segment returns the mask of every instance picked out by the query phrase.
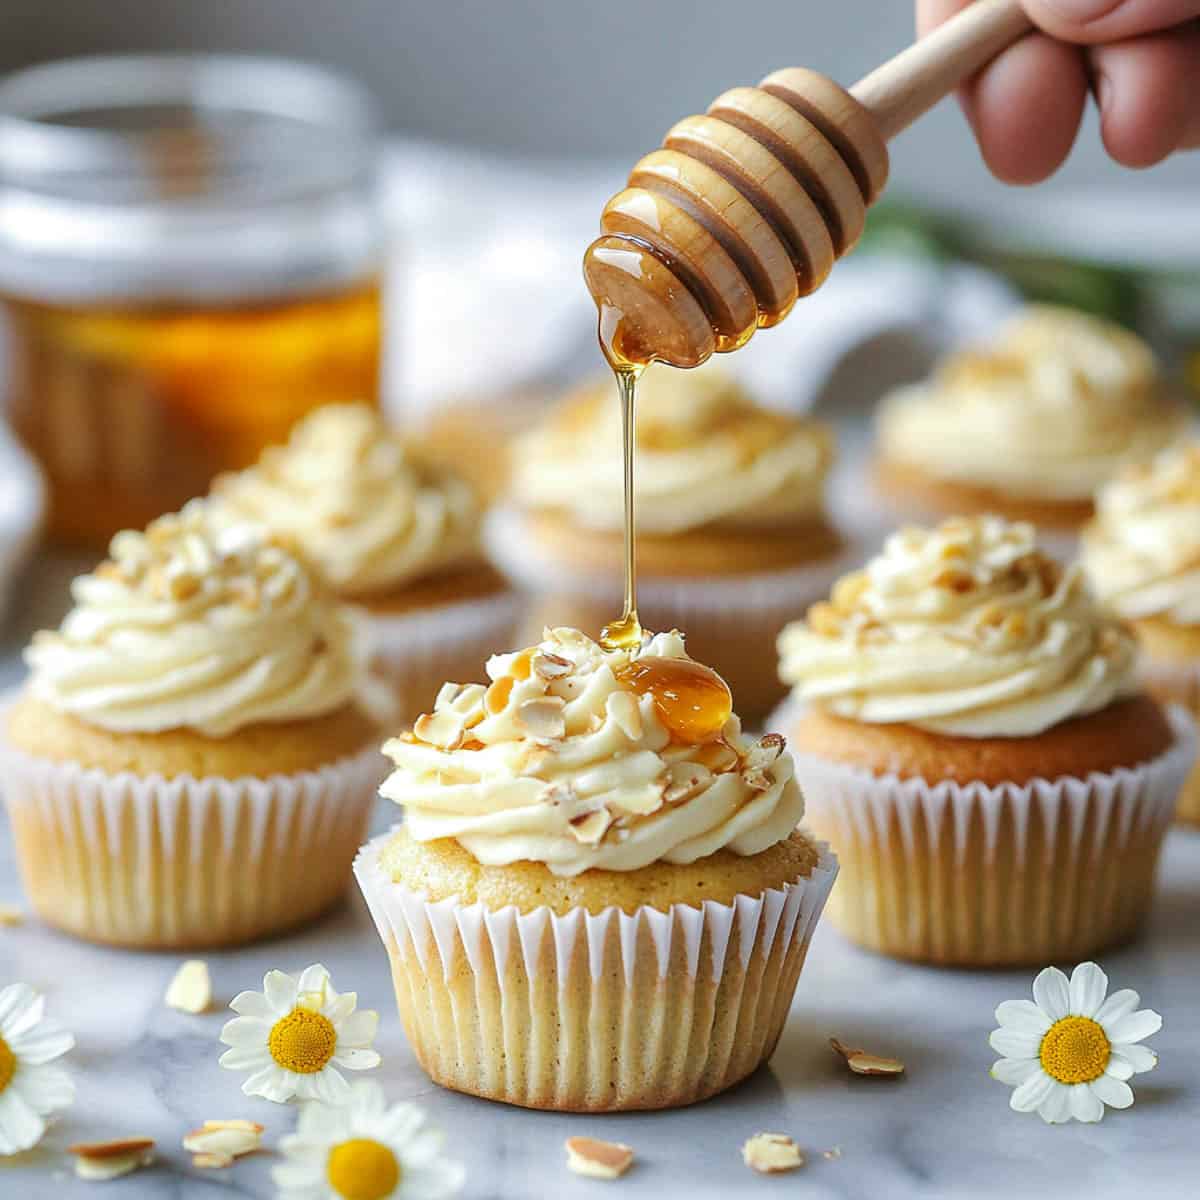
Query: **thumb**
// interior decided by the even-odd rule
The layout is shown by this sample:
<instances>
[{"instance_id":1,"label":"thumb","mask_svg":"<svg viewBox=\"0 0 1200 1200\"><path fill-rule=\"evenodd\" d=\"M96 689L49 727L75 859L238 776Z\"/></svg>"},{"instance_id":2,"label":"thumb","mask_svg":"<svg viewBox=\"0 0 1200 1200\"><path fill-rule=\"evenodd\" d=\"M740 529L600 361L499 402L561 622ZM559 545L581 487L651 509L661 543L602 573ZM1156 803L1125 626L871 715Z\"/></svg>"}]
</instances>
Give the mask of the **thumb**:
<instances>
[{"instance_id":1,"label":"thumb","mask_svg":"<svg viewBox=\"0 0 1200 1200\"><path fill-rule=\"evenodd\" d=\"M1165 30L1200 17L1200 0L1022 0L1023 6L1037 25L1046 32L1061 40L1079 44L1099 44L1136 37L1148 33Z\"/></svg>"}]
</instances>

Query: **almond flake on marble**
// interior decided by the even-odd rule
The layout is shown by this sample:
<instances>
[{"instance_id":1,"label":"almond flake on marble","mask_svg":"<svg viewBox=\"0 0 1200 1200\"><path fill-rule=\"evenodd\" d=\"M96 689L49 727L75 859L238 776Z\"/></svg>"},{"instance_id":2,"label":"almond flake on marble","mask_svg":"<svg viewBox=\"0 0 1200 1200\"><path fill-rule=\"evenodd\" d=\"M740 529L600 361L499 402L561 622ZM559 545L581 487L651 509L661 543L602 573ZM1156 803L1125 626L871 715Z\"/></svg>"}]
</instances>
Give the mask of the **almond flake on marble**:
<instances>
[{"instance_id":1,"label":"almond flake on marble","mask_svg":"<svg viewBox=\"0 0 1200 1200\"><path fill-rule=\"evenodd\" d=\"M547 651L540 651L533 657L531 666L534 674L546 681L556 680L569 674L573 668L573 663L568 659Z\"/></svg>"},{"instance_id":2,"label":"almond flake on marble","mask_svg":"<svg viewBox=\"0 0 1200 1200\"><path fill-rule=\"evenodd\" d=\"M128 1137L104 1142L75 1144L68 1147L68 1152L75 1156L75 1173L81 1179L99 1182L118 1178L149 1164L153 1159L154 1139L149 1137Z\"/></svg>"},{"instance_id":3,"label":"almond flake on marble","mask_svg":"<svg viewBox=\"0 0 1200 1200\"><path fill-rule=\"evenodd\" d=\"M183 1148L194 1155L194 1165L204 1167L221 1167L229 1165L236 1158L260 1149L264 1127L258 1123L239 1119L205 1121L200 1129L189 1132L182 1140ZM214 1160L201 1162L201 1158Z\"/></svg>"},{"instance_id":4,"label":"almond flake on marble","mask_svg":"<svg viewBox=\"0 0 1200 1200\"><path fill-rule=\"evenodd\" d=\"M748 1167L762 1174L771 1174L789 1172L803 1166L806 1160L793 1139L785 1134L762 1132L747 1140L742 1149L743 1160Z\"/></svg>"},{"instance_id":5,"label":"almond flake on marble","mask_svg":"<svg viewBox=\"0 0 1200 1200\"><path fill-rule=\"evenodd\" d=\"M422 714L414 724L413 731L420 740L441 749L449 751L461 748L465 732L465 722L462 716L452 710L447 709L430 714Z\"/></svg>"},{"instance_id":6,"label":"almond flake on marble","mask_svg":"<svg viewBox=\"0 0 1200 1200\"><path fill-rule=\"evenodd\" d=\"M19 907L8 905L0 905L0 927L14 927L22 925L25 919L24 913Z\"/></svg>"},{"instance_id":7,"label":"almond flake on marble","mask_svg":"<svg viewBox=\"0 0 1200 1200\"><path fill-rule=\"evenodd\" d=\"M518 721L531 736L538 739L553 740L562 738L565 734L565 705L563 699L553 696L542 696L523 701L517 712Z\"/></svg>"},{"instance_id":8,"label":"almond flake on marble","mask_svg":"<svg viewBox=\"0 0 1200 1200\"><path fill-rule=\"evenodd\" d=\"M568 1169L579 1175L604 1180L616 1179L625 1173L634 1160L634 1150L626 1144L576 1136L565 1140Z\"/></svg>"},{"instance_id":9,"label":"almond flake on marble","mask_svg":"<svg viewBox=\"0 0 1200 1200\"><path fill-rule=\"evenodd\" d=\"M168 1007L194 1015L203 1013L210 1007L212 1000L212 987L209 969L205 960L188 960L181 964L166 989L164 1001Z\"/></svg>"},{"instance_id":10,"label":"almond flake on marble","mask_svg":"<svg viewBox=\"0 0 1200 1200\"><path fill-rule=\"evenodd\" d=\"M850 1070L855 1074L869 1076L897 1076L904 1073L905 1065L899 1060L870 1054L859 1048L848 1047L836 1038L830 1037L830 1044L835 1051L844 1058Z\"/></svg>"},{"instance_id":11,"label":"almond flake on marble","mask_svg":"<svg viewBox=\"0 0 1200 1200\"><path fill-rule=\"evenodd\" d=\"M630 692L618 691L609 695L606 702L607 711L623 734L631 741L638 742L643 735L643 724L640 709L636 700Z\"/></svg>"}]
</instances>

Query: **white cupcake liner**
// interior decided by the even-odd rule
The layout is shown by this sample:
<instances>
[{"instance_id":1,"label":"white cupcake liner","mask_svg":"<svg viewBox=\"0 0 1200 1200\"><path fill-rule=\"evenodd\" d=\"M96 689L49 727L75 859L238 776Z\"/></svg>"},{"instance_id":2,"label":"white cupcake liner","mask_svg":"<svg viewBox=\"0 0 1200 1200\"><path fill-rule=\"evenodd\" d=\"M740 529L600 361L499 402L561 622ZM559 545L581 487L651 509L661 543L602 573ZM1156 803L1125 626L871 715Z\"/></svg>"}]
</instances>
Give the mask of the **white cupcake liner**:
<instances>
[{"instance_id":1,"label":"white cupcake liner","mask_svg":"<svg viewBox=\"0 0 1200 1200\"><path fill-rule=\"evenodd\" d=\"M613 906L595 915L579 908L560 917L544 906L524 915L512 906L495 911L451 898L434 902L397 884L380 868L379 855L391 832L366 845L355 863L355 874L391 961L401 1017L417 1058L436 1083L522 1106L577 1111L659 1108L687 1104L713 1095L743 1078L769 1057L779 1037L814 928L838 872L837 860L824 844L812 875L755 897L739 895L733 904L674 905L665 912L644 905L630 915Z\"/></svg>"},{"instance_id":2,"label":"white cupcake liner","mask_svg":"<svg viewBox=\"0 0 1200 1200\"><path fill-rule=\"evenodd\" d=\"M806 823L838 849L844 878L830 905L830 921L851 939L874 950L911 959L953 964L994 965L1076 960L1133 936L1150 903L1159 852L1179 795L1196 757L1196 726L1186 711L1174 706L1167 711L1175 739L1168 751L1144 764L1087 776L993 786L873 775L864 769L793 751L796 775L806 799ZM802 710L790 700L768 720L768 728L788 733Z\"/></svg>"},{"instance_id":3,"label":"white cupcake liner","mask_svg":"<svg viewBox=\"0 0 1200 1200\"><path fill-rule=\"evenodd\" d=\"M0 744L5 801L16 842L18 863L27 895L39 915L50 924L88 940L139 947L170 948L227 946L265 936L315 917L343 894L387 764L375 746L316 770L259 778L141 777L128 772L116 774L32 756Z\"/></svg>"},{"instance_id":4,"label":"white cupcake liner","mask_svg":"<svg viewBox=\"0 0 1200 1200\"><path fill-rule=\"evenodd\" d=\"M1178 704L1184 706L1196 719L1200 720L1200 662L1171 662L1142 655L1142 677L1149 691L1165 704ZM1177 819L1194 825L1200 825L1200 764L1192 772L1181 791L1176 812Z\"/></svg>"},{"instance_id":5,"label":"white cupcake liner","mask_svg":"<svg viewBox=\"0 0 1200 1200\"><path fill-rule=\"evenodd\" d=\"M372 669L394 688L400 713L408 721L431 708L438 691L446 681L461 682L484 681L484 664L492 654L513 649L523 600L516 592L506 592L396 615L368 613L367 626Z\"/></svg>"}]
</instances>

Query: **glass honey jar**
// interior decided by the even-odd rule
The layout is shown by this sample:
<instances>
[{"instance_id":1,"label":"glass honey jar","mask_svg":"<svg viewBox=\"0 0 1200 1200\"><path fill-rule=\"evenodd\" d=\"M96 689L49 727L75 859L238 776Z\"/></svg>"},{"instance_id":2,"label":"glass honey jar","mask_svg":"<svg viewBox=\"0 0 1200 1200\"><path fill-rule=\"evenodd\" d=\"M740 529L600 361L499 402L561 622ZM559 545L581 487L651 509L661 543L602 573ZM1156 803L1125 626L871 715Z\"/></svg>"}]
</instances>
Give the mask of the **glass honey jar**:
<instances>
[{"instance_id":1,"label":"glass honey jar","mask_svg":"<svg viewBox=\"0 0 1200 1200\"><path fill-rule=\"evenodd\" d=\"M14 429L38 459L49 482L51 535L61 541L100 545L118 528L136 527L204 492L215 473L247 464L312 408L336 401L379 400L383 237L376 192L376 134L370 104L359 87L318 67L283 60L237 56L117 56L66 60L18 72L0 83L0 303L6 334L0 355L5 407Z\"/></svg>"}]
</instances>

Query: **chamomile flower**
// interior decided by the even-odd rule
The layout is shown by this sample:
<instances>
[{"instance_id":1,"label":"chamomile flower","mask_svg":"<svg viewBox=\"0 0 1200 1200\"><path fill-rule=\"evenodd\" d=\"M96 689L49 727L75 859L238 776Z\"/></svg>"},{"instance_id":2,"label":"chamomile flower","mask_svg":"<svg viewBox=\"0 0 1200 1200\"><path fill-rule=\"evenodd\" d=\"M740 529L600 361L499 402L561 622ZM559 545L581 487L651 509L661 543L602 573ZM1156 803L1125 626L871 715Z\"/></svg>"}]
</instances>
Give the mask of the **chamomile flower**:
<instances>
[{"instance_id":1,"label":"chamomile flower","mask_svg":"<svg viewBox=\"0 0 1200 1200\"><path fill-rule=\"evenodd\" d=\"M1138 1043L1160 1030L1163 1018L1149 1009L1138 1009L1139 994L1127 988L1107 996L1108 978L1094 962L1077 965L1069 980L1063 972L1050 966L1039 974L1033 984L1034 1001L1014 1000L1001 1003L994 1014L1001 1027L990 1035L991 1047L1003 1056L990 1070L993 1077L1015 1088L1009 1104L1017 1112L1036 1112L1048 1123L1100 1121L1106 1106L1125 1109L1133 1103L1133 1092L1126 1081L1136 1073L1148 1071L1158 1063L1156 1054Z\"/></svg>"},{"instance_id":2,"label":"chamomile flower","mask_svg":"<svg viewBox=\"0 0 1200 1200\"><path fill-rule=\"evenodd\" d=\"M74 1037L55 1021L45 1016L45 999L27 984L15 983L0 989L0 1155L8 1156L32 1148L45 1133L47 1116L70 1105L74 1098L74 1086L66 1070L52 1063L75 1046Z\"/></svg>"},{"instance_id":3,"label":"chamomile flower","mask_svg":"<svg viewBox=\"0 0 1200 1200\"><path fill-rule=\"evenodd\" d=\"M326 967L314 963L297 976L271 970L264 978L264 992L242 991L229 1006L240 1015L225 1024L219 1039L232 1048L223 1053L219 1063L228 1069L252 1072L242 1085L243 1092L283 1104L293 1097L338 1104L349 1096L349 1086L339 1069L368 1070L381 1062L379 1054L370 1048L378 1026L378 1012L366 1010L355 1012L357 997L354 992L338 994L333 988Z\"/></svg>"},{"instance_id":4,"label":"chamomile flower","mask_svg":"<svg viewBox=\"0 0 1200 1200\"><path fill-rule=\"evenodd\" d=\"M272 1169L280 1200L440 1200L459 1194L466 1176L463 1166L441 1157L442 1134L426 1127L424 1114L412 1104L400 1103L388 1108L382 1088L374 1081L360 1081L350 1086L347 1103L332 1107L315 1101L302 1107L296 1132L281 1139L280 1149L286 1161Z\"/></svg>"}]
</instances>

